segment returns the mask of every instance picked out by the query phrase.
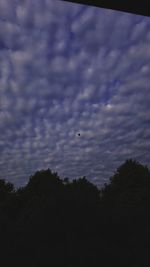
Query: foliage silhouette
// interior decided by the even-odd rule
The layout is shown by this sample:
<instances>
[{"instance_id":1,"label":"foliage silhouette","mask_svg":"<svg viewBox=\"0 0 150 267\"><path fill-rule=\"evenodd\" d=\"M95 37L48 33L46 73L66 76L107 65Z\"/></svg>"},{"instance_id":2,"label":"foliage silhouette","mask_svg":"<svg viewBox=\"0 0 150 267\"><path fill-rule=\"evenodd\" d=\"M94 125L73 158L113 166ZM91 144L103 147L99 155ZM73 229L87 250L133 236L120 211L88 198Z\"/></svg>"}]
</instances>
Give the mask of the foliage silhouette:
<instances>
[{"instance_id":1,"label":"foliage silhouette","mask_svg":"<svg viewBox=\"0 0 150 267\"><path fill-rule=\"evenodd\" d=\"M0 179L0 223L1 265L4 266L33 266L72 266L76 267L93 266L109 266L114 263L117 266L149 266L150 230L150 170L145 166L129 158L125 163L121 165L110 179L109 183L100 189L83 177L71 181L67 178L61 180L57 173L51 171L50 169L38 171L30 177L26 186L19 188L15 190L13 185Z\"/></svg>"},{"instance_id":2,"label":"foliage silhouette","mask_svg":"<svg viewBox=\"0 0 150 267\"><path fill-rule=\"evenodd\" d=\"M150 188L150 172L147 166L144 166L138 162L134 161L136 160L129 159L123 164L118 168L114 175L110 179L110 183L105 185L105 186L102 193L103 195L103 199L108 199L106 200L112 204L110 205L122 205L129 207L133 206L135 209L137 205L145 205L149 203L150 199L150 194L149 196Z\"/></svg>"}]
</instances>

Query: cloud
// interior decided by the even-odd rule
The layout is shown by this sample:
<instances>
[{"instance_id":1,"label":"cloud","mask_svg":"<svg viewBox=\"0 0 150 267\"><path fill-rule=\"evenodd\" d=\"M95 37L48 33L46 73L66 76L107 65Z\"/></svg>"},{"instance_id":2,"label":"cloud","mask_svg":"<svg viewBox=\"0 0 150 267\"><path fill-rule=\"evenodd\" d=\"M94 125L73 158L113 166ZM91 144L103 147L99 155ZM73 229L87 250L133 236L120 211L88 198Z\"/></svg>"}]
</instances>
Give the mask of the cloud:
<instances>
[{"instance_id":1,"label":"cloud","mask_svg":"<svg viewBox=\"0 0 150 267\"><path fill-rule=\"evenodd\" d=\"M63 177L77 178L86 175L88 179L100 186L104 184L117 167L127 158L132 157L145 164L149 164L149 136L150 113L149 106L150 100L149 85L150 69L149 65L150 59L150 50L149 46L150 34L150 18L108 10L62 2L60 1L34 0L14 1L6 0L0 2L0 129L0 161L1 177L10 180L17 186L25 184L28 179L37 169L50 168L58 172Z\"/></svg>"}]
</instances>

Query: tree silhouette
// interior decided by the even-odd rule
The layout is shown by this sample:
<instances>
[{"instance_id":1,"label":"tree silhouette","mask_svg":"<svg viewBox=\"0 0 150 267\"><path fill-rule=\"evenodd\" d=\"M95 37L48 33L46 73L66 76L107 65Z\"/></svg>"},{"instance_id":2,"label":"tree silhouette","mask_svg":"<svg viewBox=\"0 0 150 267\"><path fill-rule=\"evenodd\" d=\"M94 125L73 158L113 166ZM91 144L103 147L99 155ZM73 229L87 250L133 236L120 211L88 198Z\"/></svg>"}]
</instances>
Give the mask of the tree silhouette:
<instances>
[{"instance_id":1,"label":"tree silhouette","mask_svg":"<svg viewBox=\"0 0 150 267\"><path fill-rule=\"evenodd\" d=\"M28 184L26 185L26 189L28 192L32 192L32 193L36 192L38 194L43 194L41 193L47 194L51 193L55 190L56 186L57 188L62 185L62 181L61 180L55 171L53 174L50 169L48 169L46 170L37 171L34 175L30 177Z\"/></svg>"},{"instance_id":2,"label":"tree silhouette","mask_svg":"<svg viewBox=\"0 0 150 267\"><path fill-rule=\"evenodd\" d=\"M93 184L87 180L85 176L78 179L70 180L68 178L61 180L56 172L52 172L50 169L38 171L30 177L26 186L14 190L14 186L10 183L0 180L0 245L1 257L0 262L2 266L12 266L13 262L17 266L60 266L65 265L66 267L109 266L113 264L116 266L134 266L138 267L150 265L149 255L150 239L150 170L135 160L129 159L119 167L111 178L109 183L100 190Z\"/></svg>"},{"instance_id":3,"label":"tree silhouette","mask_svg":"<svg viewBox=\"0 0 150 267\"><path fill-rule=\"evenodd\" d=\"M7 182L3 179L0 179L0 203L5 200L8 196L9 194L13 192L14 188L13 184L9 182Z\"/></svg>"},{"instance_id":4,"label":"tree silhouette","mask_svg":"<svg viewBox=\"0 0 150 267\"><path fill-rule=\"evenodd\" d=\"M109 184L105 184L105 186L102 191L103 199L108 199L106 200L112 203L110 204L116 203L117 205L121 204L134 205L141 204L144 200L148 201L149 197L150 183L150 172L147 166L144 166L135 160L129 159L123 164L118 168L114 175L110 178L110 182Z\"/></svg>"},{"instance_id":5,"label":"tree silhouette","mask_svg":"<svg viewBox=\"0 0 150 267\"><path fill-rule=\"evenodd\" d=\"M119 167L115 173L110 179L110 183L105 185L102 191L102 200L104 209L103 214L106 224L109 220L109 226L110 232L108 231L112 238L113 239L117 240L118 244L126 246L126 251L129 247L134 256L135 250L138 255L143 255L144 253L142 246L150 237L150 230L149 226L150 222L150 215L149 211L150 207L150 172L147 166L144 166L135 160L129 159L123 164ZM137 260L137 266L141 262Z\"/></svg>"}]
</instances>

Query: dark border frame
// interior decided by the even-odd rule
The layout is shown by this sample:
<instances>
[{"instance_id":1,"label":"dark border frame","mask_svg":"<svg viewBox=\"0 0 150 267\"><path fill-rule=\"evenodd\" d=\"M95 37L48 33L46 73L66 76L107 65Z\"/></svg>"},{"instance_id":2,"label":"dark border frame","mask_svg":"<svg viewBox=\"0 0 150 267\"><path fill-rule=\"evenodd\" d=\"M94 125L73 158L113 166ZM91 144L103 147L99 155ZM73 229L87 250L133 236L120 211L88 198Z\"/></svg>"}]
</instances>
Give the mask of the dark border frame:
<instances>
[{"instance_id":1,"label":"dark border frame","mask_svg":"<svg viewBox=\"0 0 150 267\"><path fill-rule=\"evenodd\" d=\"M119 11L131 13L139 15L148 16L150 16L150 2L147 0L60 0L63 1L75 3L99 7L102 8L117 10Z\"/></svg>"}]
</instances>

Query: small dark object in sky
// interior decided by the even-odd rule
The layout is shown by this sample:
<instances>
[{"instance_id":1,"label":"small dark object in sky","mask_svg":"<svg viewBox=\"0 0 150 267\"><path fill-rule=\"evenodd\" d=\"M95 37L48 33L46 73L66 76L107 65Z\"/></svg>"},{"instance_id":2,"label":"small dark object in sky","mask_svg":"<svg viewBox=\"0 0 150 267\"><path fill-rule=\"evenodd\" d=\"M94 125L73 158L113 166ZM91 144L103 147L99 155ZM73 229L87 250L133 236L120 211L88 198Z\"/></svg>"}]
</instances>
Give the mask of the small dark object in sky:
<instances>
[{"instance_id":1,"label":"small dark object in sky","mask_svg":"<svg viewBox=\"0 0 150 267\"><path fill-rule=\"evenodd\" d=\"M80 133L78 133L78 136L80 136Z\"/></svg>"}]
</instances>

